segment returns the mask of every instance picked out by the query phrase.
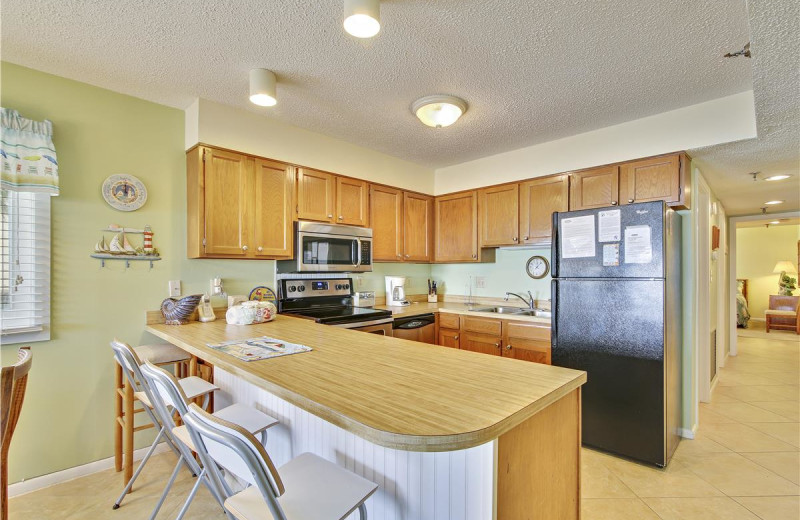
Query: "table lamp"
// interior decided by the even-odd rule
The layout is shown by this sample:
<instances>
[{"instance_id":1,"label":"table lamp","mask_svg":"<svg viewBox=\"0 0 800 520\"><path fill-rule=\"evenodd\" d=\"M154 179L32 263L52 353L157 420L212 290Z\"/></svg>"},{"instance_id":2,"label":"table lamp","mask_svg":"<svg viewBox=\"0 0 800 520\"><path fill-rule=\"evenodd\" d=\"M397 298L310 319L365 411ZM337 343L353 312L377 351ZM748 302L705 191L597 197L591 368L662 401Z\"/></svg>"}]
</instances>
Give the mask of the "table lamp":
<instances>
[{"instance_id":1,"label":"table lamp","mask_svg":"<svg viewBox=\"0 0 800 520\"><path fill-rule=\"evenodd\" d=\"M794 265L791 261L780 261L776 263L773 272L775 274L779 274L779 294L789 296L792 294L792 290L796 287L793 279L789 278L786 274L797 274L797 271Z\"/></svg>"}]
</instances>

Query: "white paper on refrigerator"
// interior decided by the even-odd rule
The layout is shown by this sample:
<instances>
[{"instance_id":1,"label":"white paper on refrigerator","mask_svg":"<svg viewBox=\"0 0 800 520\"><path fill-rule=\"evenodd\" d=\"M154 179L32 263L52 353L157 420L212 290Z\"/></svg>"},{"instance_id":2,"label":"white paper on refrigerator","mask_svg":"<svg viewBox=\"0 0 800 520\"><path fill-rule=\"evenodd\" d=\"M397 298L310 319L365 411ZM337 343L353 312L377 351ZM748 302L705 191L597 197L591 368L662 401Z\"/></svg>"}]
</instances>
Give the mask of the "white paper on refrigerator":
<instances>
[{"instance_id":1,"label":"white paper on refrigerator","mask_svg":"<svg viewBox=\"0 0 800 520\"><path fill-rule=\"evenodd\" d=\"M625 256L625 264L643 264L650 263L652 259L651 231L650 226L640 225L638 226L627 226L625 229L625 238L624 242Z\"/></svg>"},{"instance_id":2,"label":"white paper on refrigerator","mask_svg":"<svg viewBox=\"0 0 800 520\"><path fill-rule=\"evenodd\" d=\"M598 242L617 242L621 240L621 210L616 209L614 210L600 211L598 215Z\"/></svg>"},{"instance_id":3,"label":"white paper on refrigerator","mask_svg":"<svg viewBox=\"0 0 800 520\"><path fill-rule=\"evenodd\" d=\"M561 221L561 254L562 258L582 258L595 256L595 222L593 214L588 216L566 218Z\"/></svg>"}]
</instances>

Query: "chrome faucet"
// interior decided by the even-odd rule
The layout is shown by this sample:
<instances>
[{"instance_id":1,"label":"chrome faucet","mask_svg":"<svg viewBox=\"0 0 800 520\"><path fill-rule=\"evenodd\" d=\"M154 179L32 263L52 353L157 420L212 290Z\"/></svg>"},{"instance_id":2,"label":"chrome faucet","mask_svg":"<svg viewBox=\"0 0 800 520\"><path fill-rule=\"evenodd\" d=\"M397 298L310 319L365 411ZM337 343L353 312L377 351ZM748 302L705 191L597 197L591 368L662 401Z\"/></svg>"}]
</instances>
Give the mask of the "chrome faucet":
<instances>
[{"instance_id":1,"label":"chrome faucet","mask_svg":"<svg viewBox=\"0 0 800 520\"><path fill-rule=\"evenodd\" d=\"M506 292L505 296L504 301L508 301L510 296L514 296L520 299L532 310L535 308L535 301L530 291L527 291L529 298L530 299L526 299L525 297L513 292Z\"/></svg>"}]
</instances>

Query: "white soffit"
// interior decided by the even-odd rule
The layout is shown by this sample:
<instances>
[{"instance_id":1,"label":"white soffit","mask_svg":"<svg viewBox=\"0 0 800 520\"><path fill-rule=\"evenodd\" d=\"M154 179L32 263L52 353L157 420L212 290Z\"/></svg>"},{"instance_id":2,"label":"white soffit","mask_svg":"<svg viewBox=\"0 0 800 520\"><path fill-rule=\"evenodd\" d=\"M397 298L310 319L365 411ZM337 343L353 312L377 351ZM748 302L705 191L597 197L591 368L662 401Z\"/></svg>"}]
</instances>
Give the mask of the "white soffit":
<instances>
[{"instance_id":1,"label":"white soffit","mask_svg":"<svg viewBox=\"0 0 800 520\"><path fill-rule=\"evenodd\" d=\"M725 60L721 54L739 48L749 39L745 0L606 1L568 0L385 0L381 5L382 30L374 39L358 40L342 31L342 0L241 0L234 2L166 2L154 0L4 0L2 16L2 47L4 60L184 109L197 97L247 110L432 168L441 167L603 128L751 90L752 83L749 59ZM414 99L433 93L454 94L466 100L470 108L458 123L444 130L425 128L408 110ZM274 70L278 78L278 106L268 109L253 106L248 99L248 71L255 66Z\"/></svg>"}]
</instances>

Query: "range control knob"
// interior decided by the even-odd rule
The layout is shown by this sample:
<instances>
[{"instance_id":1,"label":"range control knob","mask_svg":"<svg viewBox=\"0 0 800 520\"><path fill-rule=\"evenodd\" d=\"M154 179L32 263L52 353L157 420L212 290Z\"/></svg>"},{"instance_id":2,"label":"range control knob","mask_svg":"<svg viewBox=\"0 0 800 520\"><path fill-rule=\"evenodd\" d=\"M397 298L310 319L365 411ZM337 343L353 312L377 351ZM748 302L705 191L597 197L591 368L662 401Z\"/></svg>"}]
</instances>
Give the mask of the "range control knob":
<instances>
[{"instance_id":1,"label":"range control knob","mask_svg":"<svg viewBox=\"0 0 800 520\"><path fill-rule=\"evenodd\" d=\"M296 291L297 290L296 286L291 285L293 286L287 286L287 291L291 293Z\"/></svg>"},{"instance_id":2,"label":"range control knob","mask_svg":"<svg viewBox=\"0 0 800 520\"><path fill-rule=\"evenodd\" d=\"M348 284L344 284L343 288L347 290L351 289L350 288L350 285Z\"/></svg>"},{"instance_id":3,"label":"range control knob","mask_svg":"<svg viewBox=\"0 0 800 520\"><path fill-rule=\"evenodd\" d=\"M341 284L336 284L335 289L337 290L341 290L343 289L343 285Z\"/></svg>"},{"instance_id":4,"label":"range control knob","mask_svg":"<svg viewBox=\"0 0 800 520\"><path fill-rule=\"evenodd\" d=\"M298 292L304 292L306 288L305 286L301 285L302 286L298 286Z\"/></svg>"}]
</instances>

